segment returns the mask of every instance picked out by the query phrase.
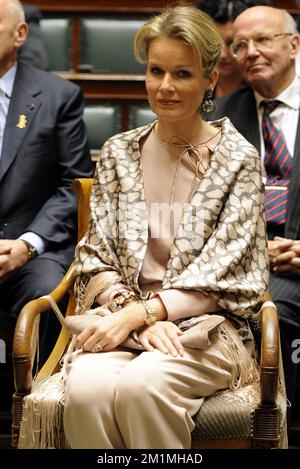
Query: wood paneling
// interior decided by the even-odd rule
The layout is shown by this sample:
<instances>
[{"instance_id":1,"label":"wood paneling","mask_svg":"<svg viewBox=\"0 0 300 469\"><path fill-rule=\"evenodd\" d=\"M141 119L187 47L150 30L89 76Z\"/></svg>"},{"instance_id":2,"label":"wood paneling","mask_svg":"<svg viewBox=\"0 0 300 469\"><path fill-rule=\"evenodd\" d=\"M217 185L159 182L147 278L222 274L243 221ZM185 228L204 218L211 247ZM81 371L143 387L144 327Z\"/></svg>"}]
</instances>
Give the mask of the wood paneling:
<instances>
[{"instance_id":1,"label":"wood paneling","mask_svg":"<svg viewBox=\"0 0 300 469\"><path fill-rule=\"evenodd\" d=\"M79 85L82 89L87 100L100 100L119 99L140 100L144 100L147 98L145 86L145 76L143 75L108 74L84 73L79 73L59 72L58 75Z\"/></svg>"},{"instance_id":2,"label":"wood paneling","mask_svg":"<svg viewBox=\"0 0 300 469\"><path fill-rule=\"evenodd\" d=\"M72 72L68 73L58 73L64 78L72 81L81 87L88 102L117 100L121 101L122 107L122 128L126 131L128 118L128 111L131 101L146 101L145 78L143 75L119 75L84 73L77 73L80 69L80 18L85 17L98 16L102 14L109 15L118 13L126 16L126 14L150 14L163 8L171 4L176 4L180 0L84 0L42 0L30 0L30 3L39 7L42 11L45 18L50 17L67 17L71 19L71 27L72 43L71 56ZM293 12L300 11L300 0L289 0L287 1L274 1L274 5L288 9ZM195 3L195 1L185 0L186 3Z\"/></svg>"},{"instance_id":3,"label":"wood paneling","mask_svg":"<svg viewBox=\"0 0 300 469\"><path fill-rule=\"evenodd\" d=\"M145 87L145 76L141 75L95 74L61 72L56 74L63 78L71 81L80 86L83 91L87 103L106 102L117 101L121 108L121 126L123 131L128 130L128 119L131 105L138 102L145 103L147 99L147 95Z\"/></svg>"},{"instance_id":4,"label":"wood paneling","mask_svg":"<svg viewBox=\"0 0 300 469\"><path fill-rule=\"evenodd\" d=\"M292 13L300 13L300 0L275 0L273 5L279 8L285 9L291 12Z\"/></svg>"},{"instance_id":5,"label":"wood paneling","mask_svg":"<svg viewBox=\"0 0 300 469\"><path fill-rule=\"evenodd\" d=\"M98 13L103 12L139 12L144 13L148 11L158 11L162 8L166 7L172 3L178 3L179 0L110 0L66 0L62 1L58 0L30 0L31 4L39 7L44 12L60 12L58 13L66 12L74 14L79 13L89 13L94 12ZM180 0L181 3L193 3L193 0Z\"/></svg>"},{"instance_id":6,"label":"wood paneling","mask_svg":"<svg viewBox=\"0 0 300 469\"><path fill-rule=\"evenodd\" d=\"M85 13L116 12L139 12L144 13L148 11L158 11L162 8L166 7L171 4L176 2L179 0L97 0L63 0L27 0L32 4L38 6L44 13L72 13L73 15ZM295 13L300 13L300 0L274 0L273 4L277 7L286 9ZM180 0L181 2L188 3L195 3L195 0Z\"/></svg>"}]
</instances>

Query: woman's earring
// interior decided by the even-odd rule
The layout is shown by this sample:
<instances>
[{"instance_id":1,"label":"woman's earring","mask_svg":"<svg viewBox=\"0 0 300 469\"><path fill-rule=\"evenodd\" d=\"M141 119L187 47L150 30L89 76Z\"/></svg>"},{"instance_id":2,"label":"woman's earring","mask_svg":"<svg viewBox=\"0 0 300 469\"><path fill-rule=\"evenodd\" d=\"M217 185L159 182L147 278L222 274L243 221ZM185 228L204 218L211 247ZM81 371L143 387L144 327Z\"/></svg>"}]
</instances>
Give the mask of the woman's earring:
<instances>
[{"instance_id":1,"label":"woman's earring","mask_svg":"<svg viewBox=\"0 0 300 469\"><path fill-rule=\"evenodd\" d=\"M213 91L209 90L207 90L204 95L203 101L201 105L201 110L203 113L204 114L208 114L215 110L216 108L216 104L214 99L214 95Z\"/></svg>"}]
</instances>

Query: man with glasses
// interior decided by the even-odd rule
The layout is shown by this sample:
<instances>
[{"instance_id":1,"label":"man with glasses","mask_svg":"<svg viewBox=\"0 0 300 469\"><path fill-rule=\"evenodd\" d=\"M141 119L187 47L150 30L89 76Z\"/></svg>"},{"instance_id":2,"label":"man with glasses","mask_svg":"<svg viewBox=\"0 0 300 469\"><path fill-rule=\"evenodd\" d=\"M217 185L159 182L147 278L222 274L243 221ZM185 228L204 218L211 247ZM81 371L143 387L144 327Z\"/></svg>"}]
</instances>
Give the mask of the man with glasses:
<instances>
[{"instance_id":1,"label":"man with glasses","mask_svg":"<svg viewBox=\"0 0 300 469\"><path fill-rule=\"evenodd\" d=\"M259 51L269 50L273 48L273 43L276 38L284 37L293 35L293 33L279 33L277 34L260 34L253 38L249 39L241 39L231 43L231 52L233 56L237 61L241 61L248 51L249 43L251 40L256 49L261 50Z\"/></svg>"},{"instance_id":2,"label":"man with glasses","mask_svg":"<svg viewBox=\"0 0 300 469\"><path fill-rule=\"evenodd\" d=\"M269 240L270 268L270 291L279 312L282 348L288 398L292 403L295 396L295 390L297 366L293 352L300 338L300 157L300 125L299 118L300 96L300 79L296 73L295 62L299 47L299 38L293 18L286 11L266 6L257 6L246 10L237 17L233 25L234 40L231 46L231 50L238 63L244 79L248 85L219 100L213 119L228 116L242 135L255 145L262 156L263 173L266 181L265 190L265 209Z\"/></svg>"},{"instance_id":3,"label":"man with glasses","mask_svg":"<svg viewBox=\"0 0 300 469\"><path fill-rule=\"evenodd\" d=\"M217 84L214 91L215 97L220 97L228 95L240 87L244 85L237 62L231 52L230 47L233 40L233 32L232 30L233 22L238 15L247 8L259 5L270 5L272 0L245 0L241 1L223 0L198 0L196 6L214 19L224 43L218 67L219 75Z\"/></svg>"}]
</instances>

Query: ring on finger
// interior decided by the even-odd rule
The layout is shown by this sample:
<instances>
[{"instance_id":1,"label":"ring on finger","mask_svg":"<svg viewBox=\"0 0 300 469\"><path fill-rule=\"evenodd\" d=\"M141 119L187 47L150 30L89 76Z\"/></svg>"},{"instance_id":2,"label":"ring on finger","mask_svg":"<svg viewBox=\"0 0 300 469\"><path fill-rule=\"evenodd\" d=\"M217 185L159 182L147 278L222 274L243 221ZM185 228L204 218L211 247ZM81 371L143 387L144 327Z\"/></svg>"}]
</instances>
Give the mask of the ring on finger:
<instances>
[{"instance_id":1,"label":"ring on finger","mask_svg":"<svg viewBox=\"0 0 300 469\"><path fill-rule=\"evenodd\" d=\"M149 339L150 341L154 341L159 340L159 338L155 336L151 336Z\"/></svg>"},{"instance_id":2,"label":"ring on finger","mask_svg":"<svg viewBox=\"0 0 300 469\"><path fill-rule=\"evenodd\" d=\"M96 342L95 349L97 353L102 351L103 348L101 344L98 342L97 344Z\"/></svg>"}]
</instances>

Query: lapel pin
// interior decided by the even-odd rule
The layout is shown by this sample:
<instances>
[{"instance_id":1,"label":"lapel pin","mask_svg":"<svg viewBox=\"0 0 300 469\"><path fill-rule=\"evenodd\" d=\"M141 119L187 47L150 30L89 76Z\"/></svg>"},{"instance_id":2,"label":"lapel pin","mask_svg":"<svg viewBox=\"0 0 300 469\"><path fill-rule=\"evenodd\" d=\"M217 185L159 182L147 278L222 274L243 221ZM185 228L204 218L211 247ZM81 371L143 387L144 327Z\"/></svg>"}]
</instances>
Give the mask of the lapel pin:
<instances>
[{"instance_id":1,"label":"lapel pin","mask_svg":"<svg viewBox=\"0 0 300 469\"><path fill-rule=\"evenodd\" d=\"M17 123L16 127L20 128L21 129L25 128L27 124L27 119L26 115L22 114L19 117L18 123Z\"/></svg>"},{"instance_id":2,"label":"lapel pin","mask_svg":"<svg viewBox=\"0 0 300 469\"><path fill-rule=\"evenodd\" d=\"M31 103L27 105L28 108L31 112L35 107L35 105Z\"/></svg>"}]
</instances>

